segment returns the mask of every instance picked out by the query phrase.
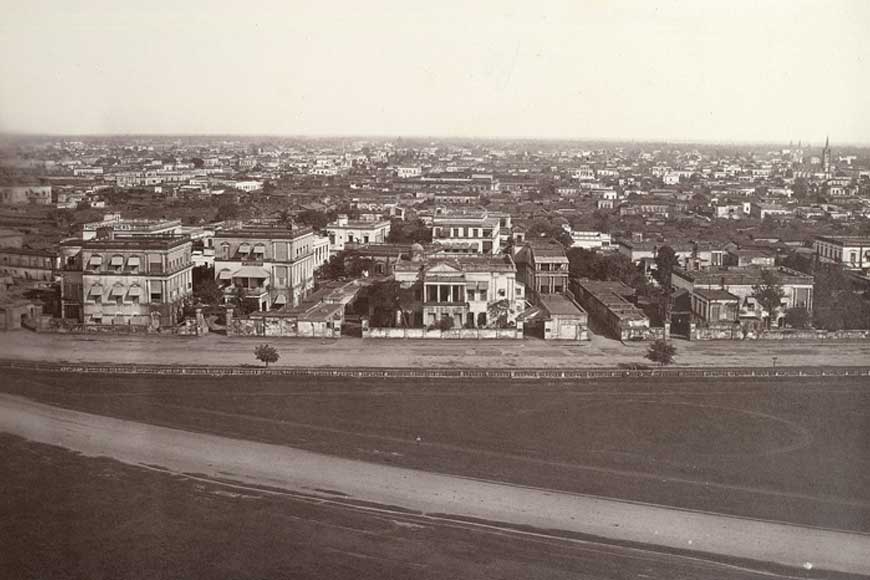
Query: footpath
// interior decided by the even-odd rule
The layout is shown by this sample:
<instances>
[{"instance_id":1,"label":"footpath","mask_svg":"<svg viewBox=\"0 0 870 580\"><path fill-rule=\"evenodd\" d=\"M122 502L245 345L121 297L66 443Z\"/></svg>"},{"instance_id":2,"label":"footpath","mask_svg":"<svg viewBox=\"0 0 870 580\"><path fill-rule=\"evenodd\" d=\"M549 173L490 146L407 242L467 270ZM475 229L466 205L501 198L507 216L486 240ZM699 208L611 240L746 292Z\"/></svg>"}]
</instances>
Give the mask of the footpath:
<instances>
[{"instance_id":1,"label":"footpath","mask_svg":"<svg viewBox=\"0 0 870 580\"><path fill-rule=\"evenodd\" d=\"M397 367L420 368L612 368L626 365L653 364L644 358L648 345L644 343L625 344L598 336L585 343L546 342L538 339L515 341L391 340L353 338L329 339L246 338L211 335L202 337L127 336L43 334L22 330L0 333L0 358L49 362L137 364L150 365L216 365L225 366L258 365L252 351L258 343L268 342L277 348L281 359L272 366L281 367ZM870 341L789 342L767 341L748 341L694 342L674 340L677 351L674 367L866 366L870 364Z\"/></svg>"}]
</instances>

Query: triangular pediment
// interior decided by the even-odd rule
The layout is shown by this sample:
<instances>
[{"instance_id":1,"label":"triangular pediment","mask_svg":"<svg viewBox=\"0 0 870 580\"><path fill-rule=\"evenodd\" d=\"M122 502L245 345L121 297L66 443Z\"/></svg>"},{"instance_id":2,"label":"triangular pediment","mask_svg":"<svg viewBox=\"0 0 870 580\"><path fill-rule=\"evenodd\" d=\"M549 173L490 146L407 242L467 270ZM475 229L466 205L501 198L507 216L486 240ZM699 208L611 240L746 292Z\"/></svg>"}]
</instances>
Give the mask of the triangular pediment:
<instances>
[{"instance_id":1,"label":"triangular pediment","mask_svg":"<svg viewBox=\"0 0 870 580\"><path fill-rule=\"evenodd\" d=\"M454 265L445 262L441 262L427 268L425 271L426 274L453 274L460 273L463 271Z\"/></svg>"}]
</instances>

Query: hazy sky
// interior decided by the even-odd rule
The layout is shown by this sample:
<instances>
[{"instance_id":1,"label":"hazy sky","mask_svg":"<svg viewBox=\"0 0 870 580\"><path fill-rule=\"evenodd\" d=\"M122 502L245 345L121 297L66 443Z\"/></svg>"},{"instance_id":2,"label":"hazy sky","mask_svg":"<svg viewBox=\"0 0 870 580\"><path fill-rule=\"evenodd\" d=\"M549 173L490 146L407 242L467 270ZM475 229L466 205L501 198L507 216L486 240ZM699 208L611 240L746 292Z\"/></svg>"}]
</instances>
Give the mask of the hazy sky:
<instances>
[{"instance_id":1,"label":"hazy sky","mask_svg":"<svg viewBox=\"0 0 870 580\"><path fill-rule=\"evenodd\" d=\"M870 1L645 1L523 0L332 1L328 2L183 0L163 1L0 0L0 131L59 133L201 133L480 136L757 141L820 141L829 133L833 142L870 142Z\"/></svg>"}]
</instances>

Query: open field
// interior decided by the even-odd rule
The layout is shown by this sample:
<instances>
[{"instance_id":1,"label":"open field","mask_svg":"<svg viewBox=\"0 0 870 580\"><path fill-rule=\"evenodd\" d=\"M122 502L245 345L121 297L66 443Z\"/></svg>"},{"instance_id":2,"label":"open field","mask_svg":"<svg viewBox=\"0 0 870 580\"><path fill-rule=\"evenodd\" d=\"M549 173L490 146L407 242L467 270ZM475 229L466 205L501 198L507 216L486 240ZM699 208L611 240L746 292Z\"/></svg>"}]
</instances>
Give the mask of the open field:
<instances>
[{"instance_id":1,"label":"open field","mask_svg":"<svg viewBox=\"0 0 870 580\"><path fill-rule=\"evenodd\" d=\"M5 539L0 562L5 577L21 579L229 579L268 578L331 579L386 578L597 579L646 578L651 580L713 578L731 580L779 577L710 562L622 546L537 537L452 523L442 523L394 513L378 513L252 489L243 490L119 463L109 459L84 457L64 450L0 433L0 508L0 534Z\"/></svg>"},{"instance_id":2,"label":"open field","mask_svg":"<svg viewBox=\"0 0 870 580\"><path fill-rule=\"evenodd\" d=\"M83 376L6 371L0 389L51 404L150 423L296 447L341 457L546 488L838 529L870 531L870 387L867 378L760 381L683 380L628 382L569 383L476 381L424 382L261 377L231 378Z\"/></svg>"},{"instance_id":3,"label":"open field","mask_svg":"<svg viewBox=\"0 0 870 580\"><path fill-rule=\"evenodd\" d=\"M270 493L321 504L325 503L372 514L388 515L406 523L450 525L542 540L586 544L618 543L622 547L646 552L663 551L674 557L715 561L733 569L789 575L811 571L811 577L836 577L833 571L870 575L870 535L811 528L633 503L505 484L344 459L297 449L185 431L68 410L9 395L0 395L0 429L33 441L58 445L91 457L106 457L171 475L188 477L201 483L225 486L231 494Z\"/></svg>"},{"instance_id":4,"label":"open field","mask_svg":"<svg viewBox=\"0 0 870 580\"><path fill-rule=\"evenodd\" d=\"M623 364L650 364L644 357L648 345L644 343L622 343L596 335L588 343L558 342L529 339L518 341L382 340L344 337L336 340L228 337L214 334L198 337L37 334L27 331L0 333L0 352L3 358L44 361L97 362L144 364L182 364L229 365L258 364L252 353L257 343L268 342L275 345L281 357L276 366L365 367L408 367L535 368L614 367ZM770 367L775 356L780 366L865 366L870 360L870 341L789 342L769 341L727 341L693 342L679 340L674 342L678 349L676 366L709 367L737 366Z\"/></svg>"}]
</instances>

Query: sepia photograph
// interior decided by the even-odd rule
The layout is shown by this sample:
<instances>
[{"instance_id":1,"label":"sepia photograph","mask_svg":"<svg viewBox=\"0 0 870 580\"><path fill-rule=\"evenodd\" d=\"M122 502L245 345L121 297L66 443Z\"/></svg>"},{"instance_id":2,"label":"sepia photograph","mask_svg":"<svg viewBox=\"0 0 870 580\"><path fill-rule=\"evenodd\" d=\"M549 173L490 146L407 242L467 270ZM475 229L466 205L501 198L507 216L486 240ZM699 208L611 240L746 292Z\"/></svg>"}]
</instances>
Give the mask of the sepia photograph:
<instances>
[{"instance_id":1,"label":"sepia photograph","mask_svg":"<svg viewBox=\"0 0 870 580\"><path fill-rule=\"evenodd\" d=\"M338 0L183 0L0 0L0 580L846 580L870 577L870 4L865 0Z\"/></svg>"}]
</instances>

